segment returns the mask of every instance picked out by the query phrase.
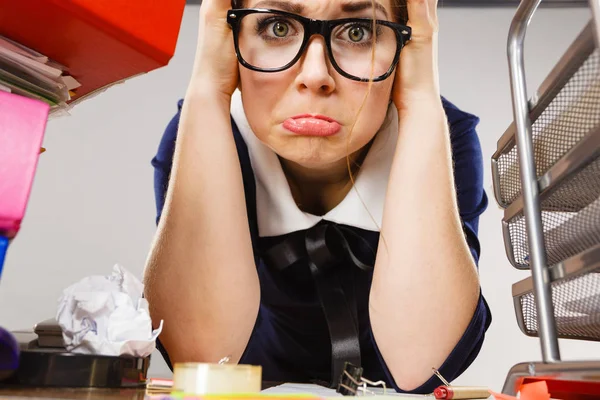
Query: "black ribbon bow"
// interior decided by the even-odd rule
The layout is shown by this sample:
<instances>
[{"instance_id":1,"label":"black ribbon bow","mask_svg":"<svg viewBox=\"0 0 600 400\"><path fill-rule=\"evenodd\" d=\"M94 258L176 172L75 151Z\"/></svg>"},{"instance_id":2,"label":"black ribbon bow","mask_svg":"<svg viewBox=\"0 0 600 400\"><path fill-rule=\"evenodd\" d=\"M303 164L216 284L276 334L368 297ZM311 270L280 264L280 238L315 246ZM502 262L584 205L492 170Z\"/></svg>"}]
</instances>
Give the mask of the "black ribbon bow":
<instances>
[{"instance_id":1,"label":"black ribbon bow","mask_svg":"<svg viewBox=\"0 0 600 400\"><path fill-rule=\"evenodd\" d=\"M335 387L343 372L345 361L357 365L361 365L361 360L357 308L352 271L341 268L345 265L357 267L364 271L372 271L376 252L372 251L372 259L368 264L362 261L354 254L348 239L355 239L369 248L371 247L367 240L349 228L329 221L324 221L309 229L292 234L268 250L265 255L266 262L281 272L301 260L307 259L329 330L332 350L331 387Z\"/></svg>"}]
</instances>

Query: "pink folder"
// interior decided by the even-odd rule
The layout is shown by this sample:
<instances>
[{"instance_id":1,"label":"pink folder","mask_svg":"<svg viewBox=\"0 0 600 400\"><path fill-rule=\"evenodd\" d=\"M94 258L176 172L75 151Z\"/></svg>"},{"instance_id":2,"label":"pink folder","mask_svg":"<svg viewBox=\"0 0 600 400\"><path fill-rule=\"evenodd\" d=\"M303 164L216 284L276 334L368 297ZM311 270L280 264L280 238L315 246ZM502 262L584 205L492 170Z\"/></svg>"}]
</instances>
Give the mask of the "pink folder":
<instances>
[{"instance_id":1,"label":"pink folder","mask_svg":"<svg viewBox=\"0 0 600 400\"><path fill-rule=\"evenodd\" d=\"M49 112L49 105L39 101L0 91L0 235L13 238L19 230L27 205L39 156Z\"/></svg>"}]
</instances>

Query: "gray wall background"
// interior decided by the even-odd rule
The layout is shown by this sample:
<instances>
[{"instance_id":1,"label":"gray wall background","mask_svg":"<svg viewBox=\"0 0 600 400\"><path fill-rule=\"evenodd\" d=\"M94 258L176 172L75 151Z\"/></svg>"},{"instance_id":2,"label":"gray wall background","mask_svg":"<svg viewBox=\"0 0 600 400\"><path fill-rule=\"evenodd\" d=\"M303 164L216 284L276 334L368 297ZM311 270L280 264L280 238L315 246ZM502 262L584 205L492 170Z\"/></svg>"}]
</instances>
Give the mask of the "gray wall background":
<instances>
[{"instance_id":1,"label":"gray wall background","mask_svg":"<svg viewBox=\"0 0 600 400\"><path fill-rule=\"evenodd\" d=\"M152 182L153 172L150 163L165 126L176 111L176 101L184 95L192 64L197 34L198 6L187 6L175 57L168 67L131 80L77 106L70 117L53 120L49 123L44 144L48 151L41 156L27 215L20 234L10 248L0 288L0 324L9 329L27 328L39 321L54 316L61 290L85 276L110 274L113 264L118 263L140 276L155 229L155 213ZM526 273L513 269L506 260L500 229L501 212L494 203L489 170L489 160L496 147L496 142L512 120L512 115L506 56L506 36L514 10L510 8L445 8L441 1L440 71L443 95L460 107L481 117L479 132L486 161L486 189L491 200L489 209L481 218L480 237L483 250L480 265L482 287L493 313L493 322L480 356L457 383L488 386L499 391L510 367L518 362L541 359L538 339L525 337L516 326L511 295L511 284L526 277ZM589 10L580 8L541 9L530 26L526 49L527 73L531 94L589 19ZM564 360L600 358L600 343L562 341L561 347ZM157 352L153 359L151 371L152 376L171 376Z\"/></svg>"}]
</instances>

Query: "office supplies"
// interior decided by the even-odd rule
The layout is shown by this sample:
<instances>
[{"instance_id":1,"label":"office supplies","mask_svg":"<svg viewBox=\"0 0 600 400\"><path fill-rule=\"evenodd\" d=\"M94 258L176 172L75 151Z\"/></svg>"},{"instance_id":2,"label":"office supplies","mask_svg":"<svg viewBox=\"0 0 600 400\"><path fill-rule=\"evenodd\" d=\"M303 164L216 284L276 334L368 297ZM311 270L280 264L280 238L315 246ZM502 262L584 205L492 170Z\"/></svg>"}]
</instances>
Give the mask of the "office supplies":
<instances>
[{"instance_id":1,"label":"office supplies","mask_svg":"<svg viewBox=\"0 0 600 400\"><path fill-rule=\"evenodd\" d=\"M0 234L10 239L16 235L20 228L21 222L24 216L32 185L48 117L49 106L41 102L4 92L0 92Z\"/></svg>"},{"instance_id":2,"label":"office supplies","mask_svg":"<svg viewBox=\"0 0 600 400\"><path fill-rule=\"evenodd\" d=\"M8 248L9 242L8 238L4 237L5 236L0 236L0 280L2 276L3 266L5 261L6 253Z\"/></svg>"},{"instance_id":3,"label":"office supplies","mask_svg":"<svg viewBox=\"0 0 600 400\"><path fill-rule=\"evenodd\" d=\"M26 1L0 0L0 232L3 256L9 241L13 239L19 230L29 196L47 121L51 113L69 110L67 106L75 97L78 102L97 94L112 85L166 65L173 55L186 0L153 1L139 0L114 0L97 2L84 0L30 0ZM20 385L87 387L137 387L144 385L150 357L92 355L67 353L63 347L41 348L37 339L31 339L32 331L23 342L25 348L20 352L19 367L8 381ZM1 365L4 369L8 347L0 345ZM13 337L0 328L0 336L7 338Z\"/></svg>"},{"instance_id":4,"label":"office supplies","mask_svg":"<svg viewBox=\"0 0 600 400\"><path fill-rule=\"evenodd\" d=\"M42 63L46 63L49 61L48 57L36 52L35 51L24 46L7 38L0 36L0 46L6 49L29 58L38 62Z\"/></svg>"},{"instance_id":5,"label":"office supplies","mask_svg":"<svg viewBox=\"0 0 600 400\"><path fill-rule=\"evenodd\" d=\"M358 395L375 394L369 391L368 385L375 386L381 386L383 390L383 395L385 395L387 390L385 382L381 381L374 382L367 379L362 376L363 368L354 365L348 362L345 362L342 374L339 379L339 382L337 388L337 392L345 396L354 396Z\"/></svg>"},{"instance_id":6,"label":"office supplies","mask_svg":"<svg viewBox=\"0 0 600 400\"><path fill-rule=\"evenodd\" d=\"M45 387L87 387L110 388L144 388L151 357L144 358L127 356L109 356L82 354L75 354L67 352L63 349L33 348L21 350L19 360L19 367L9 379L3 383L10 385Z\"/></svg>"},{"instance_id":7,"label":"office supplies","mask_svg":"<svg viewBox=\"0 0 600 400\"><path fill-rule=\"evenodd\" d=\"M55 318L51 318L38 323L34 327L34 332L38 337L37 341L37 345L41 348L47 347L50 348L65 348L65 343L63 337L63 333L61 328Z\"/></svg>"},{"instance_id":8,"label":"office supplies","mask_svg":"<svg viewBox=\"0 0 600 400\"><path fill-rule=\"evenodd\" d=\"M168 379L154 378L149 378L146 382L146 394L149 396L170 394L172 391L173 381Z\"/></svg>"},{"instance_id":9,"label":"office supplies","mask_svg":"<svg viewBox=\"0 0 600 400\"><path fill-rule=\"evenodd\" d=\"M45 66L60 71L61 65L82 85L77 90L76 102L83 101L88 95L107 88L116 83L167 65L174 53L186 0L153 1L141 0L122 0L100 1L76 0L65 1L45 0L30 0L26 1L0 0L0 35L49 59Z\"/></svg>"},{"instance_id":10,"label":"office supplies","mask_svg":"<svg viewBox=\"0 0 600 400\"><path fill-rule=\"evenodd\" d=\"M343 397L342 394L338 393L336 389L316 384L306 383L290 383L288 382L267 388L261 391L261 394L267 394L271 396L278 396L299 395L303 394L321 398L339 398Z\"/></svg>"},{"instance_id":11,"label":"office supplies","mask_svg":"<svg viewBox=\"0 0 600 400\"><path fill-rule=\"evenodd\" d=\"M0 382L12 376L17 369L19 364L19 347L17 342L13 335L9 332L0 327Z\"/></svg>"},{"instance_id":12,"label":"office supplies","mask_svg":"<svg viewBox=\"0 0 600 400\"><path fill-rule=\"evenodd\" d=\"M163 322L157 320L158 328L153 330L147 301L143 296L144 285L135 275L117 263L110 274L87 276L64 289L58 303L56 319L61 330L66 349L72 353L112 356L148 357L156 349L156 339L162 330Z\"/></svg>"},{"instance_id":13,"label":"office supplies","mask_svg":"<svg viewBox=\"0 0 600 400\"><path fill-rule=\"evenodd\" d=\"M433 393L434 397L439 400L478 399L487 399L490 395L489 389L485 387L467 386L452 386L441 374L436 368L432 368L434 374L441 380L444 385L435 389Z\"/></svg>"},{"instance_id":14,"label":"office supplies","mask_svg":"<svg viewBox=\"0 0 600 400\"><path fill-rule=\"evenodd\" d=\"M434 394L435 398L439 400L474 399L485 399L489 398L490 394L489 390L485 387L451 386L440 386L434 390Z\"/></svg>"},{"instance_id":15,"label":"office supplies","mask_svg":"<svg viewBox=\"0 0 600 400\"><path fill-rule=\"evenodd\" d=\"M1 55L19 64L30 68L37 72L42 74L48 77L53 79L57 79L61 76L63 72L62 70L46 64L32 59L23 55L12 51L4 47L0 46L0 55Z\"/></svg>"},{"instance_id":16,"label":"office supplies","mask_svg":"<svg viewBox=\"0 0 600 400\"><path fill-rule=\"evenodd\" d=\"M550 400L550 394L548 390L548 387L545 381L539 381L525 384L521 386L520 392L520 396L521 400Z\"/></svg>"},{"instance_id":17,"label":"office supplies","mask_svg":"<svg viewBox=\"0 0 600 400\"><path fill-rule=\"evenodd\" d=\"M198 363L177 363L174 365L173 384L173 393L187 395L208 395L231 394L243 394L260 393L262 382L262 369L260 366L242 365L237 365L224 363L220 364Z\"/></svg>"},{"instance_id":18,"label":"office supplies","mask_svg":"<svg viewBox=\"0 0 600 400\"><path fill-rule=\"evenodd\" d=\"M47 103L51 106L50 114L63 110L69 109L66 102L71 100L71 94L70 87L77 87L78 83L73 77L61 74L66 73L62 69L56 68L48 62L44 63L28 57L14 51L10 48L2 47L2 37L0 37L0 83L11 92L30 98L40 100ZM53 72L48 74L47 70Z\"/></svg>"},{"instance_id":19,"label":"office supplies","mask_svg":"<svg viewBox=\"0 0 600 400\"><path fill-rule=\"evenodd\" d=\"M492 176L496 201L505 210L501 223L508 261L517 269L530 271L530 276L514 284L512 292L517 324L525 335L539 337L542 359L534 362L522 362L513 366L508 373L502 390L504 394L515 395L526 381L533 379L546 380L551 395L561 399L599 398L600 391L595 393L593 387L600 388L600 360L561 361L559 338L600 341L600 288L598 279L600 268L600 10L596 1L588 1L591 18L554 66L538 89L529 98L525 69L525 46L527 30L540 4L548 0L522 0L510 26L507 43L507 51L514 120L497 142L497 149L492 158ZM536 55L536 63L543 58Z\"/></svg>"},{"instance_id":20,"label":"office supplies","mask_svg":"<svg viewBox=\"0 0 600 400\"><path fill-rule=\"evenodd\" d=\"M549 392L548 387L545 381L540 381L536 382L528 383L522 385L519 389L520 394L519 398L509 395L490 392L496 400L549 400L551 397Z\"/></svg>"},{"instance_id":21,"label":"office supplies","mask_svg":"<svg viewBox=\"0 0 600 400\"><path fill-rule=\"evenodd\" d=\"M52 107L66 108L66 101L70 101L70 89L80 86L76 79L68 75L66 67L54 63L45 56L23 47L7 38L0 36L0 82L11 90L30 98L47 100Z\"/></svg>"},{"instance_id":22,"label":"office supplies","mask_svg":"<svg viewBox=\"0 0 600 400\"><path fill-rule=\"evenodd\" d=\"M433 373L440 379L445 386L450 386L450 384L441 374L436 368L432 368Z\"/></svg>"},{"instance_id":23,"label":"office supplies","mask_svg":"<svg viewBox=\"0 0 600 400\"><path fill-rule=\"evenodd\" d=\"M17 348L21 351L17 355L18 367L12 376L2 383L8 386L59 387L72 387L83 388L87 387L110 388L143 388L146 382L148 368L150 364L150 357L114 356L79 354L67 352L65 347L56 342L40 345L40 338L32 329L9 332L18 342ZM39 324L43 325L45 330L55 331L57 326L53 326L49 319Z\"/></svg>"},{"instance_id":24,"label":"office supplies","mask_svg":"<svg viewBox=\"0 0 600 400\"><path fill-rule=\"evenodd\" d=\"M90 276L64 290L57 317L37 323L33 331L14 332L20 347L19 367L6 384L45 387L94 387L119 388L128 387L143 388L146 382L151 353L155 347L155 336L160 330L152 331L151 322L142 296L143 285L136 277L116 264L111 276Z\"/></svg>"},{"instance_id":25,"label":"office supplies","mask_svg":"<svg viewBox=\"0 0 600 400\"><path fill-rule=\"evenodd\" d=\"M285 383L280 385L270 387L262 391L261 395L268 395L272 397L289 397L294 396L298 397L302 396L306 398L333 399L339 399L344 396L333 388L315 384L303 383ZM385 395L382 387L369 387L368 392L363 395L361 391L359 397L363 399L382 400L436 400L432 394L414 394L398 393L390 388L387 389Z\"/></svg>"}]
</instances>

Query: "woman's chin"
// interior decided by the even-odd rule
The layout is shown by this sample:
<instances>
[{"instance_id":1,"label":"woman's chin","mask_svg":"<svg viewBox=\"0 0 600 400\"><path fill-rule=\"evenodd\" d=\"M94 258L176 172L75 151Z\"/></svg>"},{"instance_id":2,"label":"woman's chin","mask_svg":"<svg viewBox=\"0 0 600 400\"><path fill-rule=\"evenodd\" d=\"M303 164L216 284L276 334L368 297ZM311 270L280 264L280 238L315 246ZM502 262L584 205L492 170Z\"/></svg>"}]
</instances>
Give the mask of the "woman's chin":
<instances>
[{"instance_id":1,"label":"woman's chin","mask_svg":"<svg viewBox=\"0 0 600 400\"><path fill-rule=\"evenodd\" d=\"M343 134L326 137L312 136L305 136L278 132L274 135L272 134L264 143L269 147L281 158L303 167L313 169L327 169L342 162L345 163L349 150L351 154L357 144L351 142L349 148Z\"/></svg>"},{"instance_id":2,"label":"woman's chin","mask_svg":"<svg viewBox=\"0 0 600 400\"><path fill-rule=\"evenodd\" d=\"M312 169L316 170L327 169L332 165L339 163L345 160L346 156L345 154L332 154L328 152L320 151L307 151L301 153L297 152L289 153L287 152L279 153L279 157L287 161L308 169Z\"/></svg>"}]
</instances>

